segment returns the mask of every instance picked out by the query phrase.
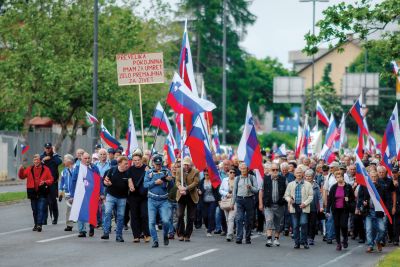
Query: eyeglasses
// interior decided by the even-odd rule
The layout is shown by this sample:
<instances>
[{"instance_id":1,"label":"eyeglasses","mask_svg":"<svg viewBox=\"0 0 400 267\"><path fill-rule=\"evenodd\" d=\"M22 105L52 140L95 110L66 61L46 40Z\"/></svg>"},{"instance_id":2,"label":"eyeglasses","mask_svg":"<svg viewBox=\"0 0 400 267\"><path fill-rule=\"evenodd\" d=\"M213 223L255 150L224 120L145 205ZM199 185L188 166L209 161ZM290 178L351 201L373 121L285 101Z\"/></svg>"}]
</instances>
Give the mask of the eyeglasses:
<instances>
[{"instance_id":1,"label":"eyeglasses","mask_svg":"<svg viewBox=\"0 0 400 267\"><path fill-rule=\"evenodd\" d=\"M271 171L278 171L278 169L271 169Z\"/></svg>"}]
</instances>

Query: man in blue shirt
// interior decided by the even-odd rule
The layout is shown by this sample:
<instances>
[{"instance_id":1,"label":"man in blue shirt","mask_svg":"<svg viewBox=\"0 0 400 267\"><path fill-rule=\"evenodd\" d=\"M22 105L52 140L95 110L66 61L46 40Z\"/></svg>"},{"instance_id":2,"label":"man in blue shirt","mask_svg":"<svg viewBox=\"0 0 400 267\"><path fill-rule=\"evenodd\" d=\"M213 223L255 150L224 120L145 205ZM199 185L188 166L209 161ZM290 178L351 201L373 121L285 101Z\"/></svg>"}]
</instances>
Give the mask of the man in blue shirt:
<instances>
[{"instance_id":1,"label":"man in blue shirt","mask_svg":"<svg viewBox=\"0 0 400 267\"><path fill-rule=\"evenodd\" d=\"M163 232L164 244L166 247L169 243L168 236L170 212L171 214L170 206L168 200L168 194L169 190L173 187L174 183L171 173L168 169L162 166L163 161L161 155L156 155L153 159L154 167L146 172L144 180L144 187L148 189L148 205L149 227L150 232L153 242L152 248L156 248L159 246L158 242L158 238L156 228L156 219L157 213L159 213L163 224Z\"/></svg>"}]
</instances>

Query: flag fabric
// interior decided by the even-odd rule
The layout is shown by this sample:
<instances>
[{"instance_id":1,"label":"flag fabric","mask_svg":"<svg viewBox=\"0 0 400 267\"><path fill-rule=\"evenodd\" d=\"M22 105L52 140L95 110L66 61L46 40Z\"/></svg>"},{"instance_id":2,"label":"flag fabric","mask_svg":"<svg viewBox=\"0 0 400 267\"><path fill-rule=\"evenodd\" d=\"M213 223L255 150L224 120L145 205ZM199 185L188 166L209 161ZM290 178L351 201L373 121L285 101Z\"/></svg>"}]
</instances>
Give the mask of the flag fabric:
<instances>
[{"instance_id":1,"label":"flag fabric","mask_svg":"<svg viewBox=\"0 0 400 267\"><path fill-rule=\"evenodd\" d=\"M358 142L355 151L359 158L363 158L364 152L365 143L364 142L364 136L360 128L358 128Z\"/></svg>"},{"instance_id":2,"label":"flag fabric","mask_svg":"<svg viewBox=\"0 0 400 267\"><path fill-rule=\"evenodd\" d=\"M234 151L232 147L230 146L229 145L227 149L228 155L228 159L231 160L232 160L232 159L234 155Z\"/></svg>"},{"instance_id":3,"label":"flag fabric","mask_svg":"<svg viewBox=\"0 0 400 267\"><path fill-rule=\"evenodd\" d=\"M21 155L23 155L31 148L29 147L31 146L22 144L20 145L21 147Z\"/></svg>"},{"instance_id":4,"label":"flag fabric","mask_svg":"<svg viewBox=\"0 0 400 267\"><path fill-rule=\"evenodd\" d=\"M399 70L400 70L398 65L396 61L391 61L391 63L393 66L393 71L396 76L398 80L399 82L400 80L400 74Z\"/></svg>"},{"instance_id":5,"label":"flag fabric","mask_svg":"<svg viewBox=\"0 0 400 267\"><path fill-rule=\"evenodd\" d=\"M257 139L256 130L255 131L254 120L250 108L249 103L247 106L246 118L244 126L244 130L238 147L238 159L242 161L246 164L248 168L255 171L259 184L261 184L264 176L264 172L262 160L262 156L259 143Z\"/></svg>"},{"instance_id":6,"label":"flag fabric","mask_svg":"<svg viewBox=\"0 0 400 267\"><path fill-rule=\"evenodd\" d=\"M221 154L220 142L219 139L218 128L216 125L213 130L212 139L212 143L214 150L216 154Z\"/></svg>"},{"instance_id":7,"label":"flag fabric","mask_svg":"<svg viewBox=\"0 0 400 267\"><path fill-rule=\"evenodd\" d=\"M327 163L329 164L333 162L335 158L335 156L331 147L329 147L325 144L324 144L320 153L320 159L322 159Z\"/></svg>"},{"instance_id":8,"label":"flag fabric","mask_svg":"<svg viewBox=\"0 0 400 267\"><path fill-rule=\"evenodd\" d=\"M341 121L339 125L340 142L340 147L343 148L345 143L346 143L347 139L345 125L345 115L343 112L342 116Z\"/></svg>"},{"instance_id":9,"label":"flag fabric","mask_svg":"<svg viewBox=\"0 0 400 267\"><path fill-rule=\"evenodd\" d=\"M286 156L287 154L286 146L284 143L280 145L277 149L275 153L276 154L279 156Z\"/></svg>"},{"instance_id":10,"label":"flag fabric","mask_svg":"<svg viewBox=\"0 0 400 267\"><path fill-rule=\"evenodd\" d=\"M198 95L193 93L183 82L179 75L175 73L170 88L167 98L167 102L174 111L181 114L188 115L195 115L203 112L210 111L216 108L215 104L207 100L201 99Z\"/></svg>"},{"instance_id":11,"label":"flag fabric","mask_svg":"<svg viewBox=\"0 0 400 267\"><path fill-rule=\"evenodd\" d=\"M95 226L97 225L97 213L101 188L101 177L97 169L93 168L89 168L83 164L79 164L79 171L77 175L77 179L73 203L71 209L69 220L76 222L76 221L87 222Z\"/></svg>"},{"instance_id":12,"label":"flag fabric","mask_svg":"<svg viewBox=\"0 0 400 267\"><path fill-rule=\"evenodd\" d=\"M321 122L327 126L329 125L329 119L323 108L319 102L320 101L317 101L316 106L316 113L318 118Z\"/></svg>"},{"instance_id":13,"label":"flag fabric","mask_svg":"<svg viewBox=\"0 0 400 267\"><path fill-rule=\"evenodd\" d=\"M392 162L391 164L392 159L398 156L400 148L400 133L398 116L398 112L397 103L396 104L391 115L384 134L381 147L382 157L381 163L387 170L390 176L392 175Z\"/></svg>"},{"instance_id":14,"label":"flag fabric","mask_svg":"<svg viewBox=\"0 0 400 267\"><path fill-rule=\"evenodd\" d=\"M187 87L195 94L198 95L198 92L195 80L192 57L189 40L187 29L187 19L185 22L185 26L183 35L181 48L179 60L178 65L179 71L179 75L182 79Z\"/></svg>"},{"instance_id":15,"label":"flag fabric","mask_svg":"<svg viewBox=\"0 0 400 267\"><path fill-rule=\"evenodd\" d=\"M333 150L331 151L338 151L340 147L340 133L336 125L335 119L334 118L332 113L330 116L329 124L326 135L325 140L325 144Z\"/></svg>"},{"instance_id":16,"label":"flag fabric","mask_svg":"<svg viewBox=\"0 0 400 267\"><path fill-rule=\"evenodd\" d=\"M92 125L94 125L94 123L98 123L99 122L97 118L88 112L86 111L85 110L86 114L87 122Z\"/></svg>"},{"instance_id":17,"label":"flag fabric","mask_svg":"<svg viewBox=\"0 0 400 267\"><path fill-rule=\"evenodd\" d=\"M121 145L116 138L114 138L106 128L103 123L103 120L101 123L100 136L103 141L109 146L112 148L116 149L121 146Z\"/></svg>"},{"instance_id":18,"label":"flag fabric","mask_svg":"<svg viewBox=\"0 0 400 267\"><path fill-rule=\"evenodd\" d=\"M371 179L367 171L360 158L356 155L356 163L355 161L356 169L356 182L360 185L365 186L367 189L374 206L376 212L377 211L383 211L386 215L391 223L392 223L392 219L390 214L387 209L383 201Z\"/></svg>"},{"instance_id":19,"label":"flag fabric","mask_svg":"<svg viewBox=\"0 0 400 267\"><path fill-rule=\"evenodd\" d=\"M369 134L367 129L365 128L364 121L364 117L362 111L362 97L360 94L360 96L356 101L350 110L350 113L351 115L354 119L359 127L360 127L362 134L368 135Z\"/></svg>"},{"instance_id":20,"label":"flag fabric","mask_svg":"<svg viewBox=\"0 0 400 267\"><path fill-rule=\"evenodd\" d=\"M135 128L133 119L132 110L130 110L129 118L128 127L126 135L127 144L126 153L125 153L128 157L128 155L132 155L135 150L139 147Z\"/></svg>"},{"instance_id":21,"label":"flag fabric","mask_svg":"<svg viewBox=\"0 0 400 267\"><path fill-rule=\"evenodd\" d=\"M172 128L166 113L160 103L158 102L155 110L153 114L153 116L151 120L151 126L158 128L158 127L168 135L171 131L172 134Z\"/></svg>"},{"instance_id":22,"label":"flag fabric","mask_svg":"<svg viewBox=\"0 0 400 267\"><path fill-rule=\"evenodd\" d=\"M211 127L213 124L213 117L212 112L205 112L204 114L206 122L207 120L208 127ZM204 81L203 79L202 83L202 87L201 96L202 99L206 99L207 101L207 95L205 90Z\"/></svg>"},{"instance_id":23,"label":"flag fabric","mask_svg":"<svg viewBox=\"0 0 400 267\"><path fill-rule=\"evenodd\" d=\"M303 128L300 126L298 126L298 131L296 139L295 148L295 158L299 158L300 157L302 142L303 144L303 137L304 139L303 133L304 135Z\"/></svg>"},{"instance_id":24,"label":"flag fabric","mask_svg":"<svg viewBox=\"0 0 400 267\"><path fill-rule=\"evenodd\" d=\"M213 188L216 188L220 185L221 181L219 176L217 167L213 159L209 144L207 139L205 127L199 116L196 120L190 133L189 134L185 143L189 148L190 152L192 156L193 163L198 170L203 170L207 168L209 175Z\"/></svg>"},{"instance_id":25,"label":"flag fabric","mask_svg":"<svg viewBox=\"0 0 400 267\"><path fill-rule=\"evenodd\" d=\"M177 145L172 132L168 134L165 142L164 149L167 153L167 165L169 166L176 161L176 155Z\"/></svg>"}]
</instances>

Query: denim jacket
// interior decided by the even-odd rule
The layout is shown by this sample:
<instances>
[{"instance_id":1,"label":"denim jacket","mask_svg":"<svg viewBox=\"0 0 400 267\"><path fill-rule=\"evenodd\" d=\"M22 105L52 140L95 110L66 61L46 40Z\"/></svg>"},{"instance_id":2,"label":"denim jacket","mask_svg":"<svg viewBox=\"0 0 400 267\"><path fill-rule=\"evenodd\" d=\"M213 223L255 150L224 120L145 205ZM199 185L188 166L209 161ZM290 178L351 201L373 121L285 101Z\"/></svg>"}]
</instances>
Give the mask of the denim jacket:
<instances>
[{"instance_id":1,"label":"denim jacket","mask_svg":"<svg viewBox=\"0 0 400 267\"><path fill-rule=\"evenodd\" d=\"M166 176L172 176L170 171L166 168L164 167L158 172L153 168L147 171L146 172L144 179L144 187L148 189L148 197L154 199L160 200L165 198L166 200L168 197L168 193L170 189L174 186L174 180L168 181L163 181L163 183L159 185L155 184L155 181L162 178Z\"/></svg>"}]
</instances>

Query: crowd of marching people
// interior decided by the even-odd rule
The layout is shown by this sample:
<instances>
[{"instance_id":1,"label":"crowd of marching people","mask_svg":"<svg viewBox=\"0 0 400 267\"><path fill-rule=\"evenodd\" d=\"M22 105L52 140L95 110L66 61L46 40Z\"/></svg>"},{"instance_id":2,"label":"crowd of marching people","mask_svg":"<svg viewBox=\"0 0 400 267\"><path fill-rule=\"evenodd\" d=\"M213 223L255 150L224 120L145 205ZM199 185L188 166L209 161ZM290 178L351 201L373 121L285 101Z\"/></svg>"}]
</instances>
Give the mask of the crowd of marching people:
<instances>
[{"instance_id":1,"label":"crowd of marching people","mask_svg":"<svg viewBox=\"0 0 400 267\"><path fill-rule=\"evenodd\" d=\"M224 154L214 156L221 182L218 187L213 186L208 169L196 170L190 157L179 158L169 166L164 163L164 155L138 149L130 157L124 156L122 148L108 150L97 145L93 154L78 148L75 155L66 154L62 157L56 153L51 143L46 143L42 154L33 155L33 165L20 167L18 174L21 179L26 179L27 195L31 202L34 222L33 231L41 232L48 221L56 225L60 217L66 217L65 231L72 231L76 226L82 239L87 236L93 237L95 232L102 230L101 239L106 240L115 235L116 242L124 242L123 233L127 231L130 222L133 243L151 242L153 249L159 246L158 231L162 229L162 243L167 246L172 239L190 243L194 228L199 229L204 228L206 237L224 236L227 242L251 244L251 236L258 232L266 237L265 247L280 247L280 236L290 236L293 240L295 249L319 245L315 238L319 234L327 244L336 244L336 250L346 249L349 245L349 239L357 240L361 245L365 243L367 252L380 251L387 245L399 246L400 224L400 191L398 179L398 162L394 162L389 176L387 169L381 165L381 155L364 153L361 170L354 155L339 155L329 164L318 158L302 156L296 160L293 152L288 151L286 155L277 156L263 150L264 177L260 181L249 167L234 155L230 158ZM99 179L99 190L93 189L90 199L80 200L96 207L94 224L92 220L74 222L69 219L74 202L80 197L77 183L81 164L94 172L94 179ZM66 204L66 214L61 215L58 211L58 201ZM359 180L360 172L371 179Z\"/></svg>"}]
</instances>

